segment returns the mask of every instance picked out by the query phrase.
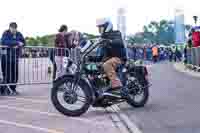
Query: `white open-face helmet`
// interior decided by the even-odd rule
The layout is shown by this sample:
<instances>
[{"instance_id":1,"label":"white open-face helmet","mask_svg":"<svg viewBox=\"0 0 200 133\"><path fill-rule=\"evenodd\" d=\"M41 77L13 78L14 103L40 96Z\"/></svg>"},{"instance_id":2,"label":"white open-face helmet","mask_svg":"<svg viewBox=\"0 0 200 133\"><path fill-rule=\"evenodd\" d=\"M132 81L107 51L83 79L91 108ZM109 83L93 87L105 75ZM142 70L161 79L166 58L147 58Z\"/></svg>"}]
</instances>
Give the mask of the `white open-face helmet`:
<instances>
[{"instance_id":1,"label":"white open-face helmet","mask_svg":"<svg viewBox=\"0 0 200 133\"><path fill-rule=\"evenodd\" d=\"M107 18L99 18L101 19L97 19L96 22L96 26L99 28L103 28L103 31L100 31L104 33L105 32L109 32L113 30L113 25L111 21Z\"/></svg>"}]
</instances>

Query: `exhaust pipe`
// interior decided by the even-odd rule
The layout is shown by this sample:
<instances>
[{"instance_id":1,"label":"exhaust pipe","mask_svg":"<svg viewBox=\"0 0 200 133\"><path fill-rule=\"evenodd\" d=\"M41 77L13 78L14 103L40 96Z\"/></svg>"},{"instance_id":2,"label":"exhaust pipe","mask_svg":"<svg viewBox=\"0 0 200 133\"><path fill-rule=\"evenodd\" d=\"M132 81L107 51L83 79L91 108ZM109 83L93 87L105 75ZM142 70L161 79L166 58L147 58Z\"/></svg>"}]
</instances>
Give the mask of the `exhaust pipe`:
<instances>
[{"instance_id":1,"label":"exhaust pipe","mask_svg":"<svg viewBox=\"0 0 200 133\"><path fill-rule=\"evenodd\" d=\"M116 99L117 98L121 98L121 96L109 93L103 93L103 96L101 97L106 98L112 98Z\"/></svg>"}]
</instances>

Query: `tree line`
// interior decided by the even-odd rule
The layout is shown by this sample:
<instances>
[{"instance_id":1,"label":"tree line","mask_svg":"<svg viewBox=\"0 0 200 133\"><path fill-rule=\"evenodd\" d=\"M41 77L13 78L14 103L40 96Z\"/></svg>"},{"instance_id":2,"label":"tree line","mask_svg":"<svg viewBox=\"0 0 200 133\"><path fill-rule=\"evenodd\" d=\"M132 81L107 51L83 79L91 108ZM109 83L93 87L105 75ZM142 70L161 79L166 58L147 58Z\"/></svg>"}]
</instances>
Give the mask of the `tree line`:
<instances>
[{"instance_id":1,"label":"tree line","mask_svg":"<svg viewBox=\"0 0 200 133\"><path fill-rule=\"evenodd\" d=\"M152 21L148 24L143 27L143 31L135 34L133 35L129 35L127 39L129 43L133 44L138 43L136 44L153 43L168 45L176 43L175 42L175 25L174 21L162 20L160 21ZM192 26L190 25L184 25L185 31L189 31L190 30Z\"/></svg>"},{"instance_id":2,"label":"tree line","mask_svg":"<svg viewBox=\"0 0 200 133\"><path fill-rule=\"evenodd\" d=\"M139 44L152 43L168 45L176 43L175 42L175 26L174 21L164 20L160 20L162 21L152 21L148 24L143 26L143 31L138 33L133 34L135 35L130 35L127 37L127 41L131 44ZM27 45L32 46L47 46L51 47L54 46L55 35L44 35L46 36L38 37L26 37ZM86 33L82 33L87 36L88 39L92 39L95 38L95 35ZM190 30L192 26L190 25L184 25L186 31L188 31Z\"/></svg>"},{"instance_id":3,"label":"tree line","mask_svg":"<svg viewBox=\"0 0 200 133\"><path fill-rule=\"evenodd\" d=\"M54 47L54 42L56 35L44 35L46 36L38 37L40 36L34 37L28 37L24 38L26 39L27 46L43 46L50 47ZM95 35L86 33L83 33L83 35L87 36L88 39L92 39L95 38Z\"/></svg>"}]
</instances>

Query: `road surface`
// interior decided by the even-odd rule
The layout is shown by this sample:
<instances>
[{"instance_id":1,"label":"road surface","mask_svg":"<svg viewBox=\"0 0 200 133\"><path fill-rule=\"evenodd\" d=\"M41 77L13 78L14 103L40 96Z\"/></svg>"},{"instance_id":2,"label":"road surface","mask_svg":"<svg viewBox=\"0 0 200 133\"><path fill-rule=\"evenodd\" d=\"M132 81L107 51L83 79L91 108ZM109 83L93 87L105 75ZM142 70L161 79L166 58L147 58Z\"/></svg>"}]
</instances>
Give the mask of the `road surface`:
<instances>
[{"instance_id":1,"label":"road surface","mask_svg":"<svg viewBox=\"0 0 200 133\"><path fill-rule=\"evenodd\" d=\"M70 133L111 133L120 133L119 129L115 125L110 116L112 112L108 113L102 109L97 109L91 108L87 113L80 117L76 118L72 118L61 115L52 105L50 99L50 86L44 85L34 85L30 86L19 86L18 89L22 94L18 96L0 96L0 133Z\"/></svg>"},{"instance_id":2,"label":"road surface","mask_svg":"<svg viewBox=\"0 0 200 133\"><path fill-rule=\"evenodd\" d=\"M199 115L200 111L200 103L199 105L200 97L200 78L194 78L186 74L175 71L172 64L168 63L159 63L149 68L151 76L150 77L153 85L150 89L150 96L148 104L144 108L140 108L136 109L126 105L120 105L122 111L126 113L128 116L137 126L144 133L200 133L200 119Z\"/></svg>"}]
</instances>

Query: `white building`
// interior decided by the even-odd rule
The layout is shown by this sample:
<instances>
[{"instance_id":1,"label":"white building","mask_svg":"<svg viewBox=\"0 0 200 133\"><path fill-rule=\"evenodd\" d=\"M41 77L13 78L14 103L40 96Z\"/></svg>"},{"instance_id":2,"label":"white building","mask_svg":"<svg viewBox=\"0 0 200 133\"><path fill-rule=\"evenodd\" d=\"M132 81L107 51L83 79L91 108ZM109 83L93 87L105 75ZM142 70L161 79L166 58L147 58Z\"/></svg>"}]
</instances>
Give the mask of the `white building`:
<instances>
[{"instance_id":1,"label":"white building","mask_svg":"<svg viewBox=\"0 0 200 133\"><path fill-rule=\"evenodd\" d=\"M126 36L126 17L125 13L126 13L124 8L119 8L117 11L117 28L120 32L121 31L123 39L125 40Z\"/></svg>"},{"instance_id":2,"label":"white building","mask_svg":"<svg viewBox=\"0 0 200 133\"><path fill-rule=\"evenodd\" d=\"M185 42L185 28L184 19L184 15L183 10L177 9L175 11L175 43L178 44L184 44Z\"/></svg>"}]
</instances>

